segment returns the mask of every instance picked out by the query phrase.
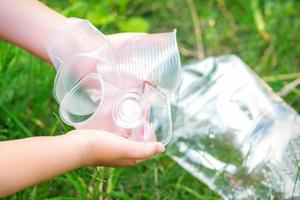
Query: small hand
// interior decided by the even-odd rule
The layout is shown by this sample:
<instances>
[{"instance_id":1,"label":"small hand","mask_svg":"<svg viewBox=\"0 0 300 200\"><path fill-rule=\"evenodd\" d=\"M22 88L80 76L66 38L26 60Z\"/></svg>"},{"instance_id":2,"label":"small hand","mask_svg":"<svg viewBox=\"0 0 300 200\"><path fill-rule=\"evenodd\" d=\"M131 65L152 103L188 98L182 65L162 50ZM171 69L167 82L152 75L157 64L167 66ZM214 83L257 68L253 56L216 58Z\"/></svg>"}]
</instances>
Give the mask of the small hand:
<instances>
[{"instance_id":1,"label":"small hand","mask_svg":"<svg viewBox=\"0 0 300 200\"><path fill-rule=\"evenodd\" d=\"M98 130L76 130L69 132L76 137L80 136L80 140L84 141L84 144L82 158L82 166L93 166L97 165L104 166L116 167L131 166L143 161L165 150L164 146L160 143L156 142L138 142L127 139L116 134L113 134L109 132Z\"/></svg>"}]
</instances>

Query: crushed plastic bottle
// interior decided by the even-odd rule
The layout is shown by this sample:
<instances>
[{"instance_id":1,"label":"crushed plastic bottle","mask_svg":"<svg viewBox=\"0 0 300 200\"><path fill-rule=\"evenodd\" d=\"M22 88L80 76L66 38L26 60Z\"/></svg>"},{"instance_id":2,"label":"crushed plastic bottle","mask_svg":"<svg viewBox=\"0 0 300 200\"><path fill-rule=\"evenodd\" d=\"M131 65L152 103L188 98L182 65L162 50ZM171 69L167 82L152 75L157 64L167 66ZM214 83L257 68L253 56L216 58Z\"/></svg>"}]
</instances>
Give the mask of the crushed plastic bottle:
<instances>
[{"instance_id":1,"label":"crushed plastic bottle","mask_svg":"<svg viewBox=\"0 0 300 200\"><path fill-rule=\"evenodd\" d=\"M181 64L176 39L176 32L151 34L137 34L127 38L116 47L110 39L101 33L86 20L70 18L57 34L48 46L49 57L58 70L54 87L54 93L57 100L60 104L60 116L64 122L78 129L84 128L105 130L139 141L158 141L166 144L171 140L172 128L170 100L171 94L177 87L181 77Z\"/></svg>"}]
</instances>

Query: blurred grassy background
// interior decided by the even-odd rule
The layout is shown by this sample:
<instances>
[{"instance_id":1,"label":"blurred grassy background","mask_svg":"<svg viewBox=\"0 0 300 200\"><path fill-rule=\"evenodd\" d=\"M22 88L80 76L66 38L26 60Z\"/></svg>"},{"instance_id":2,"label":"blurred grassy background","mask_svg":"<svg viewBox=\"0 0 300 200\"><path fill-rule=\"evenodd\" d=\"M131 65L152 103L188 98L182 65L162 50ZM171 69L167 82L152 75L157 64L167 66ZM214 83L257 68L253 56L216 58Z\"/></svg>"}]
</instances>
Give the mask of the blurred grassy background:
<instances>
[{"instance_id":1,"label":"blurred grassy background","mask_svg":"<svg viewBox=\"0 0 300 200\"><path fill-rule=\"evenodd\" d=\"M118 1L108 0L96 1L60 0L44 1L47 5L68 16L87 18L106 34L129 31L144 32L156 32L169 31L177 27L179 44L183 63L210 56L232 53L238 55L250 66L277 92L294 108L300 112L300 89L299 85L300 73L300 39L299 35L300 27L300 1L294 0L267 0L263 1L223 0L211 0L207 1L195 0L142 1L122 0ZM92 168L80 169L32 187L9 197L7 199L151 199L219 199L219 197L198 181L179 167L164 154L135 167L126 169ZM0 40L0 140L6 140L27 137L37 135L53 135L62 134L71 128L63 125L57 117L58 106L53 97L52 90L55 71L49 65L18 48L4 42Z\"/></svg>"}]
</instances>

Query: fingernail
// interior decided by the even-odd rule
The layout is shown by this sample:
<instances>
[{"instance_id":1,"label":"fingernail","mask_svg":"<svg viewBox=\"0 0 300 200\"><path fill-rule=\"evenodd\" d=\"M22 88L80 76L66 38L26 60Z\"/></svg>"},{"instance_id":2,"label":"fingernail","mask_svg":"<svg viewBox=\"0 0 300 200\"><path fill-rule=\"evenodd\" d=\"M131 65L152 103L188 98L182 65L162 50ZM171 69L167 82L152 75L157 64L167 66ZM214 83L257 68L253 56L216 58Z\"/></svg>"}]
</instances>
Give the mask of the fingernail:
<instances>
[{"instance_id":1,"label":"fingernail","mask_svg":"<svg viewBox=\"0 0 300 200\"><path fill-rule=\"evenodd\" d=\"M165 151L165 149L164 145L160 143L156 143L156 153L161 153Z\"/></svg>"}]
</instances>

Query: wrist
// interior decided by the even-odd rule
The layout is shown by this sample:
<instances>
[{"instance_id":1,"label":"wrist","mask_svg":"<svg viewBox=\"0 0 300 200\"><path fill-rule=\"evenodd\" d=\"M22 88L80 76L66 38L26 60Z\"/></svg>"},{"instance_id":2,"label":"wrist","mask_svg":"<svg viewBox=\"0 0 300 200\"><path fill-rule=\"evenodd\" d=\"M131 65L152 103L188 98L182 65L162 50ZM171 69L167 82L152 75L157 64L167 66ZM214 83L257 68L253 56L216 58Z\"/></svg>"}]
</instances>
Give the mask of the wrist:
<instances>
[{"instance_id":1,"label":"wrist","mask_svg":"<svg viewBox=\"0 0 300 200\"><path fill-rule=\"evenodd\" d=\"M82 131L78 130L73 130L64 135L67 139L73 141L72 143L74 144L74 150L76 153L78 157L78 167L84 167L92 165L94 159L93 158L92 150L91 146L92 142L92 137Z\"/></svg>"}]
</instances>

